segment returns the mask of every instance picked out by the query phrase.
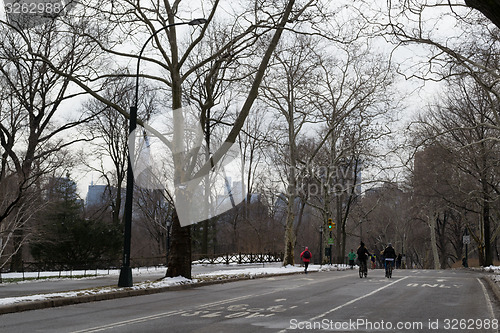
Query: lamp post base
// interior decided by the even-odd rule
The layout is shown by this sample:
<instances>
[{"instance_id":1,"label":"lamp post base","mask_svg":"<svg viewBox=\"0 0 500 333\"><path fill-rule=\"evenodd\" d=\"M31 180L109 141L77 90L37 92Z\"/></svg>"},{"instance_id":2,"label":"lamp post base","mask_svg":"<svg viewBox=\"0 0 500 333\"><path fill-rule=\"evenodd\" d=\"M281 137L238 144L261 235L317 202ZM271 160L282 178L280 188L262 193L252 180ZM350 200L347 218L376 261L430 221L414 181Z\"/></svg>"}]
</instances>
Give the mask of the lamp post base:
<instances>
[{"instance_id":1,"label":"lamp post base","mask_svg":"<svg viewBox=\"0 0 500 333\"><path fill-rule=\"evenodd\" d=\"M122 266L120 272L119 280L118 283L118 287L133 287L132 271L131 267L128 267Z\"/></svg>"}]
</instances>

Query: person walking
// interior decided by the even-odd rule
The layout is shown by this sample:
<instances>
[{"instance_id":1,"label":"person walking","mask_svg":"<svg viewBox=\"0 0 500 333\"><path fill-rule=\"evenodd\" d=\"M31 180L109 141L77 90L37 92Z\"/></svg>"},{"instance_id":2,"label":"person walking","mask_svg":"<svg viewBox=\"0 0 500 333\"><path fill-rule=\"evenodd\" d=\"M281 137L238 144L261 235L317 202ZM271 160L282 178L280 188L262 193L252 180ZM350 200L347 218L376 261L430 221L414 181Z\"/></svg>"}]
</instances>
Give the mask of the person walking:
<instances>
[{"instance_id":1,"label":"person walking","mask_svg":"<svg viewBox=\"0 0 500 333\"><path fill-rule=\"evenodd\" d=\"M307 246L306 246L304 251L300 254L300 256L304 264L305 268L305 274L307 274L307 271L310 260L312 256L312 255Z\"/></svg>"},{"instance_id":2,"label":"person walking","mask_svg":"<svg viewBox=\"0 0 500 333\"><path fill-rule=\"evenodd\" d=\"M354 267L354 263L357 255L356 254L352 248L350 252L348 255L349 264L352 270Z\"/></svg>"},{"instance_id":3,"label":"person walking","mask_svg":"<svg viewBox=\"0 0 500 333\"><path fill-rule=\"evenodd\" d=\"M401 269L402 257L401 253L399 253L396 259L396 269Z\"/></svg>"}]
</instances>

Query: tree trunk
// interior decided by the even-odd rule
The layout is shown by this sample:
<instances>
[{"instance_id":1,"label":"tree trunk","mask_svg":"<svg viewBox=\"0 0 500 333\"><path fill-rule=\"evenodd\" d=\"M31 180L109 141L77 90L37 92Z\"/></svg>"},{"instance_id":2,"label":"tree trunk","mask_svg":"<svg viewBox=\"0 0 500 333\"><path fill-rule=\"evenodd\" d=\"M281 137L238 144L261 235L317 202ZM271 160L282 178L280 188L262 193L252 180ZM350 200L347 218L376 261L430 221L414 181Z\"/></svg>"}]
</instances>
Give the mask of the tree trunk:
<instances>
[{"instance_id":1,"label":"tree trunk","mask_svg":"<svg viewBox=\"0 0 500 333\"><path fill-rule=\"evenodd\" d=\"M294 184L289 186L289 191L294 191L288 195L287 214L286 226L285 233L285 255L283 265L294 265L294 254L295 234L293 226L295 218L295 204L294 206L296 195L294 194L295 188ZM295 177L295 174L292 175Z\"/></svg>"},{"instance_id":2,"label":"tree trunk","mask_svg":"<svg viewBox=\"0 0 500 333\"><path fill-rule=\"evenodd\" d=\"M182 276L188 279L191 279L191 239L190 226L181 227L176 211L173 212L172 235L170 253L168 260L168 268L166 273L166 277L173 277Z\"/></svg>"},{"instance_id":3,"label":"tree trunk","mask_svg":"<svg viewBox=\"0 0 500 333\"><path fill-rule=\"evenodd\" d=\"M490 213L490 191L488 181L488 157L487 148L484 142L481 142L481 150L482 163L480 171L480 175L482 190L482 205L483 203L482 212L483 225L484 255L484 261L483 266L491 266L493 263L493 259L491 243Z\"/></svg>"},{"instance_id":4,"label":"tree trunk","mask_svg":"<svg viewBox=\"0 0 500 333\"><path fill-rule=\"evenodd\" d=\"M345 248L343 244L344 238L345 229L342 222L342 218L343 214L342 213L343 193L338 193L336 196L336 218L333 220L336 224L336 242L335 246L337 261L338 264L343 263L343 248Z\"/></svg>"},{"instance_id":5,"label":"tree trunk","mask_svg":"<svg viewBox=\"0 0 500 333\"><path fill-rule=\"evenodd\" d=\"M485 252L484 261L484 266L489 266L493 265L493 259L491 243L490 219L490 206L488 198L486 193L484 193L483 206L483 217L484 239L484 254Z\"/></svg>"},{"instance_id":6,"label":"tree trunk","mask_svg":"<svg viewBox=\"0 0 500 333\"><path fill-rule=\"evenodd\" d=\"M446 211L444 211L442 220L440 219L440 215L438 214L437 222L436 226L438 243L439 254L440 260L440 269L446 269L449 253L447 250L447 244L449 239L446 234L447 233L448 215Z\"/></svg>"},{"instance_id":7,"label":"tree trunk","mask_svg":"<svg viewBox=\"0 0 500 333\"><path fill-rule=\"evenodd\" d=\"M430 230L432 257L433 255L433 265L434 269L438 269L440 268L440 264L438 251L436 235L436 216L432 216L434 217L430 217L429 226Z\"/></svg>"},{"instance_id":8,"label":"tree trunk","mask_svg":"<svg viewBox=\"0 0 500 333\"><path fill-rule=\"evenodd\" d=\"M23 246L24 230L23 224L19 224L21 225L14 231L13 236L13 241L14 253L11 259L10 270L14 272L19 272L23 271Z\"/></svg>"}]
</instances>

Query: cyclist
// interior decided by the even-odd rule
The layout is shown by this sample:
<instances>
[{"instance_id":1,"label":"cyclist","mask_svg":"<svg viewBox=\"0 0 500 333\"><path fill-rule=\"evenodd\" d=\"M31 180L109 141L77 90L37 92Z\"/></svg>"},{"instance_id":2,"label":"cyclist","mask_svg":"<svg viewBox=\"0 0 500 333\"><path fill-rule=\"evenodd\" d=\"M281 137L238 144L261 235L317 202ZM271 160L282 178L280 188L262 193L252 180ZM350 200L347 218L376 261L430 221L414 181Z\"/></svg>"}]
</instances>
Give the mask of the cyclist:
<instances>
[{"instance_id":1,"label":"cyclist","mask_svg":"<svg viewBox=\"0 0 500 333\"><path fill-rule=\"evenodd\" d=\"M388 265L391 265L392 268L392 266L396 257L396 253L391 243L388 243L388 245L384 250L382 254L385 259L385 269L386 277L388 277Z\"/></svg>"},{"instance_id":2,"label":"cyclist","mask_svg":"<svg viewBox=\"0 0 500 333\"><path fill-rule=\"evenodd\" d=\"M365 274L365 277L367 274L367 262L368 256L372 256L371 255L366 248L364 243L361 240L360 245L357 250L357 253L358 259L364 270Z\"/></svg>"}]
</instances>

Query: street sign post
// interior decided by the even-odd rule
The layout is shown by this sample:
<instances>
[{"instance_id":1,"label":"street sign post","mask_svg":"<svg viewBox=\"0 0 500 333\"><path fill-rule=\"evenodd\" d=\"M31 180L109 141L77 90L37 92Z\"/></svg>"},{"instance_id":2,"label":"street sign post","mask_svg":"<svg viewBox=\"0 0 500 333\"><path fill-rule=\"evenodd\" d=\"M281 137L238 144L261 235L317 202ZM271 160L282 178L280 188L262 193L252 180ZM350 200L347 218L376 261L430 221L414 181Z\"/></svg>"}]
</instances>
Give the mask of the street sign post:
<instances>
[{"instance_id":1,"label":"street sign post","mask_svg":"<svg viewBox=\"0 0 500 333\"><path fill-rule=\"evenodd\" d=\"M463 265L464 267L468 267L468 246L471 242L469 232L468 234L468 230L466 227L463 237L463 243L465 246L465 256L463 259Z\"/></svg>"},{"instance_id":2,"label":"street sign post","mask_svg":"<svg viewBox=\"0 0 500 333\"><path fill-rule=\"evenodd\" d=\"M471 242L470 235L464 235L463 238L463 244L470 244Z\"/></svg>"}]
</instances>

